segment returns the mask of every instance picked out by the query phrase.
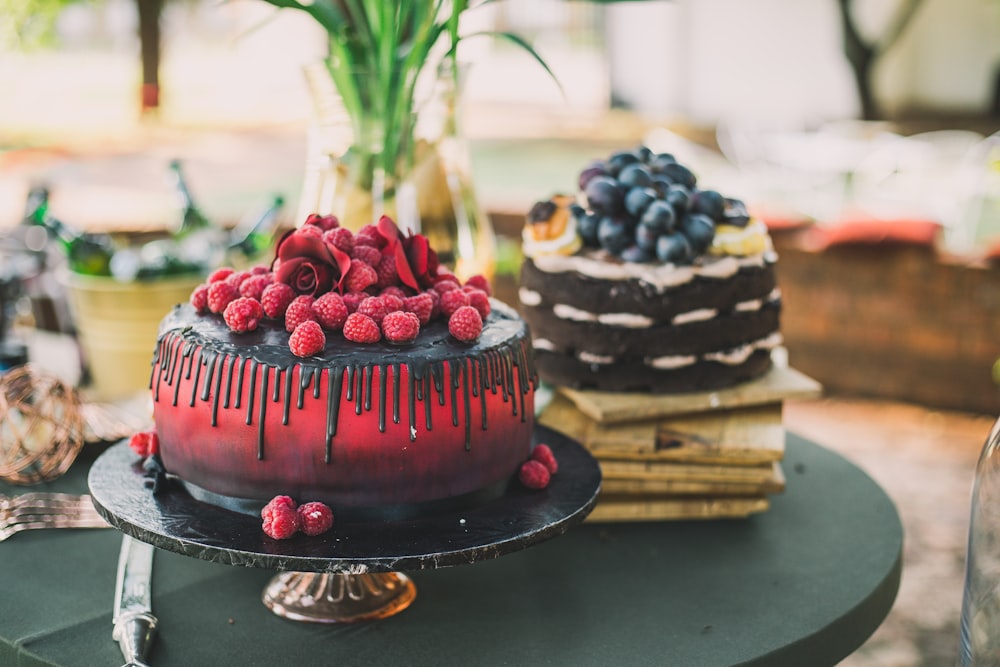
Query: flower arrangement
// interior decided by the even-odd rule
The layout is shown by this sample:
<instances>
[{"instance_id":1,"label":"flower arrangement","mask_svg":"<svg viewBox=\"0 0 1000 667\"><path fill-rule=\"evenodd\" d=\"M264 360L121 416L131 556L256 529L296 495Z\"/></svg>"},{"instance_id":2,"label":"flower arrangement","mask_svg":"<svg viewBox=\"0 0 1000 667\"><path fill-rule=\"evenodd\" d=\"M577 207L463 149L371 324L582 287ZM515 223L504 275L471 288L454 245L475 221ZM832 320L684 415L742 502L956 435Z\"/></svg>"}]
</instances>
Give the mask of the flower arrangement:
<instances>
[{"instance_id":1,"label":"flower arrangement","mask_svg":"<svg viewBox=\"0 0 1000 667\"><path fill-rule=\"evenodd\" d=\"M279 240L271 266L259 265L241 272L227 266L216 270L190 294L190 303L200 313L221 314L229 329L237 333L253 332L265 318L284 322L292 353L303 358L321 353L329 335L337 333L350 342L369 344L384 340L395 345L413 343L421 329L435 320L446 319L450 336L461 342L476 341L491 310L489 282L479 274L463 282L441 264L436 253L423 235L410 232L404 235L392 219L383 216L377 224L364 226L355 234L341 225L335 216L310 215L302 226L289 231Z\"/></svg>"}]
</instances>

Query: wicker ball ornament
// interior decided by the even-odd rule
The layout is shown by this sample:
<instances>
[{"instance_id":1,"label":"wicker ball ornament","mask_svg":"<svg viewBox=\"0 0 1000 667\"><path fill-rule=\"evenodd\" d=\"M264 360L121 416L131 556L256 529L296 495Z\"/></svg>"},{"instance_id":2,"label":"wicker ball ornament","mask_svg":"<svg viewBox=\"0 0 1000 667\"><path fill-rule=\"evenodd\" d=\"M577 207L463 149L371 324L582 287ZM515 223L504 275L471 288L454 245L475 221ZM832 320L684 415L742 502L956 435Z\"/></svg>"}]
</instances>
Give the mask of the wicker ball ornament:
<instances>
[{"instance_id":1,"label":"wicker ball ornament","mask_svg":"<svg viewBox=\"0 0 1000 667\"><path fill-rule=\"evenodd\" d=\"M65 473L77 457L84 443L84 420L81 399L73 386L52 375L26 364L0 375L0 479L10 483L26 485L55 479Z\"/></svg>"}]
</instances>

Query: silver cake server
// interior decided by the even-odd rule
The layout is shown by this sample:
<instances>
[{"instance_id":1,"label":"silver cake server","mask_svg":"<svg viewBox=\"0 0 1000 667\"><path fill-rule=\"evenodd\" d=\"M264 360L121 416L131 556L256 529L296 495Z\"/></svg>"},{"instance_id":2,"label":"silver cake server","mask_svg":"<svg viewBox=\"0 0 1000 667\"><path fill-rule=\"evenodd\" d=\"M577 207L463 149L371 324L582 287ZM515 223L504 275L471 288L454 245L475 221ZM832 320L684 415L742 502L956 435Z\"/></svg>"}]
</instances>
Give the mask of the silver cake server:
<instances>
[{"instance_id":1,"label":"silver cake server","mask_svg":"<svg viewBox=\"0 0 1000 667\"><path fill-rule=\"evenodd\" d=\"M156 633L157 618L151 614L151 582L154 547L125 535L122 541L116 581L112 638L117 641L126 662L125 667L148 667L145 659Z\"/></svg>"}]
</instances>

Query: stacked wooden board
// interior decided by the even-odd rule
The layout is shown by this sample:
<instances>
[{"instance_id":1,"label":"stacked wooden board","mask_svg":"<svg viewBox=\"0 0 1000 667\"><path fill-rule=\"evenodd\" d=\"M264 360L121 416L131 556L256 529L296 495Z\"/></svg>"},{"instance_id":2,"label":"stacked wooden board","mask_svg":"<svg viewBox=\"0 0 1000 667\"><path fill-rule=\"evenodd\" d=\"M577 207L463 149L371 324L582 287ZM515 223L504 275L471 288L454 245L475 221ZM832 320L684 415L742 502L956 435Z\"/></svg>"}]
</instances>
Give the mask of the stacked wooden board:
<instances>
[{"instance_id":1,"label":"stacked wooden board","mask_svg":"<svg viewBox=\"0 0 1000 667\"><path fill-rule=\"evenodd\" d=\"M703 518L740 518L769 509L769 496L784 490L785 479L781 465L785 444L782 410L784 400L819 396L821 388L817 382L789 367L776 367L757 380L727 389L698 393L663 395L583 391L560 387L538 416L539 423L568 435L583 444L599 462L603 476L601 495L589 521L628 521Z\"/></svg>"}]
</instances>

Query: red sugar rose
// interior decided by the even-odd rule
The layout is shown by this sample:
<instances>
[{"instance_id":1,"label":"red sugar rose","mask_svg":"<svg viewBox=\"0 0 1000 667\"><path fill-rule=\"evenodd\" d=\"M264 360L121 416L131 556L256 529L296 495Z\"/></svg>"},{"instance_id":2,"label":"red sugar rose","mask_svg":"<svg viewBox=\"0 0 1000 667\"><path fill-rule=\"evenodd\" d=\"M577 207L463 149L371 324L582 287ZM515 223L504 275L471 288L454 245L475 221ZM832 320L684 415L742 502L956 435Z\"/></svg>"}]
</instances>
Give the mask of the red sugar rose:
<instances>
[{"instance_id":1,"label":"red sugar rose","mask_svg":"<svg viewBox=\"0 0 1000 667\"><path fill-rule=\"evenodd\" d=\"M395 266L399 281L414 290L419 291L432 285L440 264L438 256L431 248L426 237L409 231L407 235L403 236L395 222L383 215L377 226L378 233L385 242L382 252L383 255L391 255L395 257Z\"/></svg>"},{"instance_id":2,"label":"red sugar rose","mask_svg":"<svg viewBox=\"0 0 1000 667\"><path fill-rule=\"evenodd\" d=\"M272 266L275 281L289 285L296 293L315 296L340 288L341 282L351 267L351 258L337 247L329 245L323 241L321 234L315 234L318 227L311 225L301 229L291 230L282 237L277 246L276 257Z\"/></svg>"}]
</instances>

